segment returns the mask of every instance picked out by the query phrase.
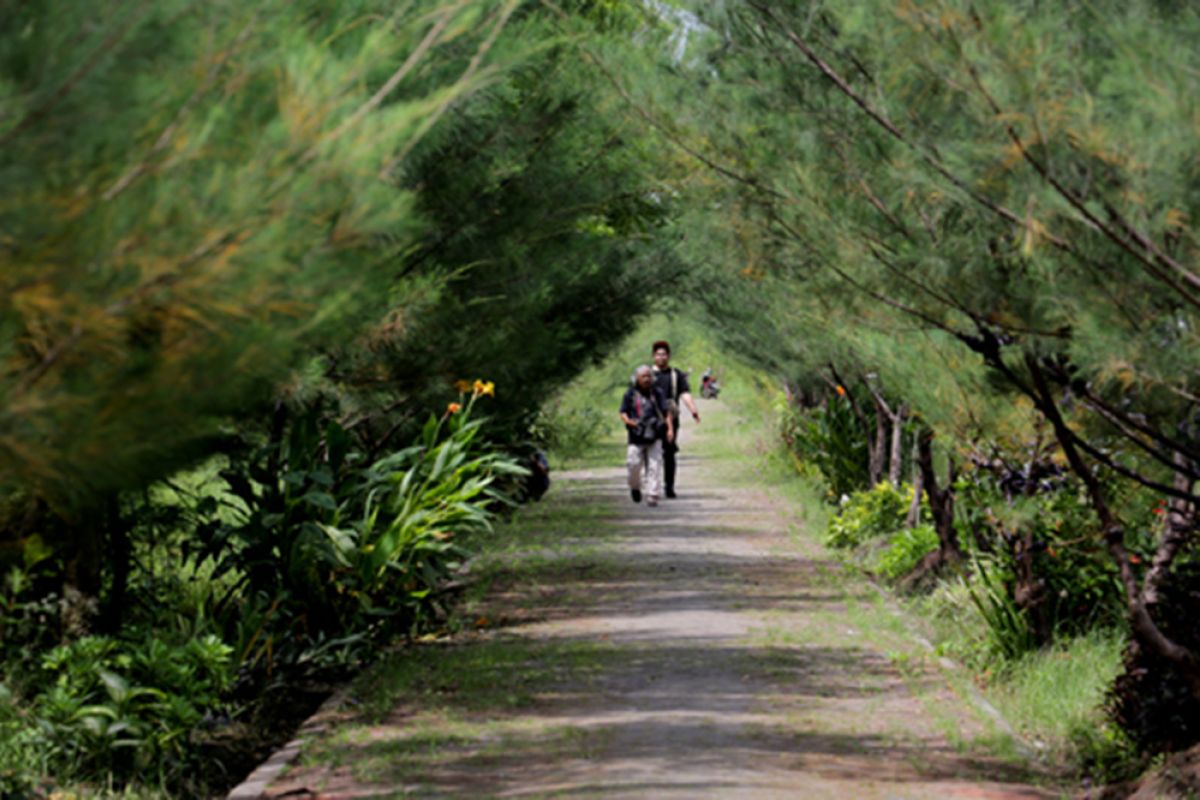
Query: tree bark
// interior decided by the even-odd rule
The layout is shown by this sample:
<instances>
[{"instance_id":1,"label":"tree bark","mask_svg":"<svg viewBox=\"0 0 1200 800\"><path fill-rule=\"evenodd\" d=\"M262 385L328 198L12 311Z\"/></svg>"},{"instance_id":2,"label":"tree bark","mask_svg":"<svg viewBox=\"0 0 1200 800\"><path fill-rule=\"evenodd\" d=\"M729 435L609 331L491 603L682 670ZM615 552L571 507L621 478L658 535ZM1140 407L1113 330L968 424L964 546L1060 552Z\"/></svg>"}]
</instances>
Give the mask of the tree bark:
<instances>
[{"instance_id":1,"label":"tree bark","mask_svg":"<svg viewBox=\"0 0 1200 800\"><path fill-rule=\"evenodd\" d=\"M954 526L954 498L952 486L954 479L955 469L952 461L949 467L946 486L940 488L935 469L932 450L933 430L924 427L918 435L918 464L922 476L924 492L929 501L930 507L939 541L938 564L958 563L963 560L963 555Z\"/></svg>"},{"instance_id":2,"label":"tree bark","mask_svg":"<svg viewBox=\"0 0 1200 800\"><path fill-rule=\"evenodd\" d=\"M1188 540L1196 531L1195 504L1177 497L1170 500L1162 533L1151 566L1144 579L1142 589L1143 602L1150 609L1160 601L1160 591L1169 574L1171 566L1179 552L1184 548ZM1181 468L1174 473L1174 485L1183 492L1192 493L1194 482L1189 475L1195 472L1188 460L1182 453L1175 453L1175 460Z\"/></svg>"},{"instance_id":3,"label":"tree bark","mask_svg":"<svg viewBox=\"0 0 1200 800\"><path fill-rule=\"evenodd\" d=\"M921 500L924 489L923 471L919 467L919 460L915 456L918 445L914 442L914 487L913 498L909 508L906 520L906 527L910 529L914 528L920 524L921 518L920 512L921 506Z\"/></svg>"},{"instance_id":4,"label":"tree bark","mask_svg":"<svg viewBox=\"0 0 1200 800\"><path fill-rule=\"evenodd\" d=\"M902 444L903 432L903 423L906 413L904 405L898 405L894 412L880 391L868 383L868 388L871 392L875 402L876 418L876 438L872 445L871 457L872 463L872 486L883 480L883 462L888 459L888 479L893 487L899 489L903 458ZM890 447L887 443L886 425L891 423ZM874 475L876 460L878 464L878 475Z\"/></svg>"},{"instance_id":5,"label":"tree bark","mask_svg":"<svg viewBox=\"0 0 1200 800\"><path fill-rule=\"evenodd\" d=\"M58 520L67 530L68 534L65 540L68 544L64 575L62 619L63 633L72 638L92 633L98 607L98 600L102 586L102 544L104 536L103 526L94 522L83 523L72 520Z\"/></svg>"},{"instance_id":6,"label":"tree bark","mask_svg":"<svg viewBox=\"0 0 1200 800\"><path fill-rule=\"evenodd\" d=\"M884 476L884 464L887 456L888 436L888 422L890 414L879 395L873 392L875 399L875 431L871 441L869 459L869 469L870 483L873 488L882 481Z\"/></svg>"},{"instance_id":7,"label":"tree bark","mask_svg":"<svg viewBox=\"0 0 1200 800\"><path fill-rule=\"evenodd\" d=\"M907 411L904 405L900 405L895 414L891 415L892 429L889 472L887 477L895 489L900 487L903 458L903 424Z\"/></svg>"}]
</instances>

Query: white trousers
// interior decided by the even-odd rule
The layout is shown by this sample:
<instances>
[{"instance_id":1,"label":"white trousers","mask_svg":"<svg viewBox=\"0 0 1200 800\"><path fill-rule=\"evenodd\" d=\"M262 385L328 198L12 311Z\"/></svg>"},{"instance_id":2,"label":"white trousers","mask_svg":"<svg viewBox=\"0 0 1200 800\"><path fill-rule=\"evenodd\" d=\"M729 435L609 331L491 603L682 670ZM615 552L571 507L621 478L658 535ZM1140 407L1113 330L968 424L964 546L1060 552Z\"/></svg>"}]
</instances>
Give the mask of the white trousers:
<instances>
[{"instance_id":1,"label":"white trousers","mask_svg":"<svg viewBox=\"0 0 1200 800\"><path fill-rule=\"evenodd\" d=\"M630 489L642 490L648 500L658 500L662 493L663 447L661 439L649 444L629 444L627 454L628 483Z\"/></svg>"}]
</instances>

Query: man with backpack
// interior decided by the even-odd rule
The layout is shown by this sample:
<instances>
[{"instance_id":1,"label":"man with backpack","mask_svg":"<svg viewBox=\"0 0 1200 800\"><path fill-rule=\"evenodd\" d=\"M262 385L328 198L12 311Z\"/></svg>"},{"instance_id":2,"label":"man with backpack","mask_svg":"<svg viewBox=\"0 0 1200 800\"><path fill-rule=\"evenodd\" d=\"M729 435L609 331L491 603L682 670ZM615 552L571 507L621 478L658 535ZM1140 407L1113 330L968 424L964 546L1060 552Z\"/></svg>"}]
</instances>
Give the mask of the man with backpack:
<instances>
[{"instance_id":1,"label":"man with backpack","mask_svg":"<svg viewBox=\"0 0 1200 800\"><path fill-rule=\"evenodd\" d=\"M671 352L669 342L659 340L652 345L652 353L655 365L654 372L656 386L662 391L668 402L668 415L673 425L673 430L678 431L680 422L680 402L687 407L696 423L701 422L697 407L691 394L686 372L669 366ZM678 448L677 436L671 441L666 443L663 450L665 497L676 498L675 483L677 465L676 458Z\"/></svg>"},{"instance_id":2,"label":"man with backpack","mask_svg":"<svg viewBox=\"0 0 1200 800\"><path fill-rule=\"evenodd\" d=\"M661 495L662 463L664 442L673 442L675 434L673 422L669 414L666 397L655 385L653 372L647 364L638 367L633 376L633 384L624 395L620 408L620 416L627 429L627 460L628 480L632 501L640 503L644 490L648 506L656 506Z\"/></svg>"}]
</instances>

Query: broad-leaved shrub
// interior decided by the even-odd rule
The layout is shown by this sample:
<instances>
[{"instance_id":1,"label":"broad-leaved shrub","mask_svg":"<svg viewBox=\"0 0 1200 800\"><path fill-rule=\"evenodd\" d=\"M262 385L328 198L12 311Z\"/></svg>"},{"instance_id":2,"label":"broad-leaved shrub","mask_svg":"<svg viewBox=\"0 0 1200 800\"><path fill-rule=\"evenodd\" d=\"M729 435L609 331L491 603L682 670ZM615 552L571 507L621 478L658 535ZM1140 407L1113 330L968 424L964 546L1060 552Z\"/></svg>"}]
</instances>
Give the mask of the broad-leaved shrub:
<instances>
[{"instance_id":1,"label":"broad-leaved shrub","mask_svg":"<svg viewBox=\"0 0 1200 800\"><path fill-rule=\"evenodd\" d=\"M913 494L913 487L905 485L899 490L884 481L870 490L855 492L848 497L837 514L830 519L829 526L824 540L826 545L838 549L852 549L870 540L890 535L903 527Z\"/></svg>"}]
</instances>

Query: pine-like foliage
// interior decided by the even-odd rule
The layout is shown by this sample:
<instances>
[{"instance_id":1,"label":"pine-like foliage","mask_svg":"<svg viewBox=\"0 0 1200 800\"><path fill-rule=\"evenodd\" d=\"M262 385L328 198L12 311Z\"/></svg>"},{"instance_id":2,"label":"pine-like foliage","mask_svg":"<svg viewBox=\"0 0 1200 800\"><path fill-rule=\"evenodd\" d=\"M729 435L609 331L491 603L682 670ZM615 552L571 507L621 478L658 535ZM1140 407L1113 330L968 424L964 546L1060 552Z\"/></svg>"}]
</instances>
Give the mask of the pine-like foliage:
<instances>
[{"instance_id":1,"label":"pine-like foliage","mask_svg":"<svg viewBox=\"0 0 1200 800\"><path fill-rule=\"evenodd\" d=\"M196 457L229 414L264 400L312 344L342 337L382 311L395 275L385 267L387 253L411 241L418 230L411 194L390 177L445 106L479 82L481 74L430 69L449 47L486 57L487 36L504 25L514 5L501 3L127 2L102 15L92 4L49 0L7 5L0 12L0 94L6 99L0 129L0 362L0 486L19 487L69 516L110 492L141 486Z\"/></svg>"},{"instance_id":2,"label":"pine-like foliage","mask_svg":"<svg viewBox=\"0 0 1200 800\"><path fill-rule=\"evenodd\" d=\"M826 370L831 362L860 389L889 393L942 433L943 449L984 464L998 457L1032 458L1048 435L1056 445L1049 459L1073 472L1085 490L1126 596L1135 636L1174 667L1200 698L1200 661L1195 651L1168 636L1153 620L1174 560L1195 558L1200 449L1194 417L1200 388L1200 280L1195 157L1187 143L1194 133L1200 15L1191 7L1158 3L971 3L954 0L914 3L755 2L706 9L718 42L691 76L705 86L686 122L713 139L702 151L726 181L710 201L723 207L701 253L738 253L706 301L718 320L736 321L742 347L800 371ZM1129 485L1172 501L1168 523L1152 533L1131 528L1144 512L1121 506ZM1152 534L1153 566L1141 567L1128 548Z\"/></svg>"}]
</instances>

